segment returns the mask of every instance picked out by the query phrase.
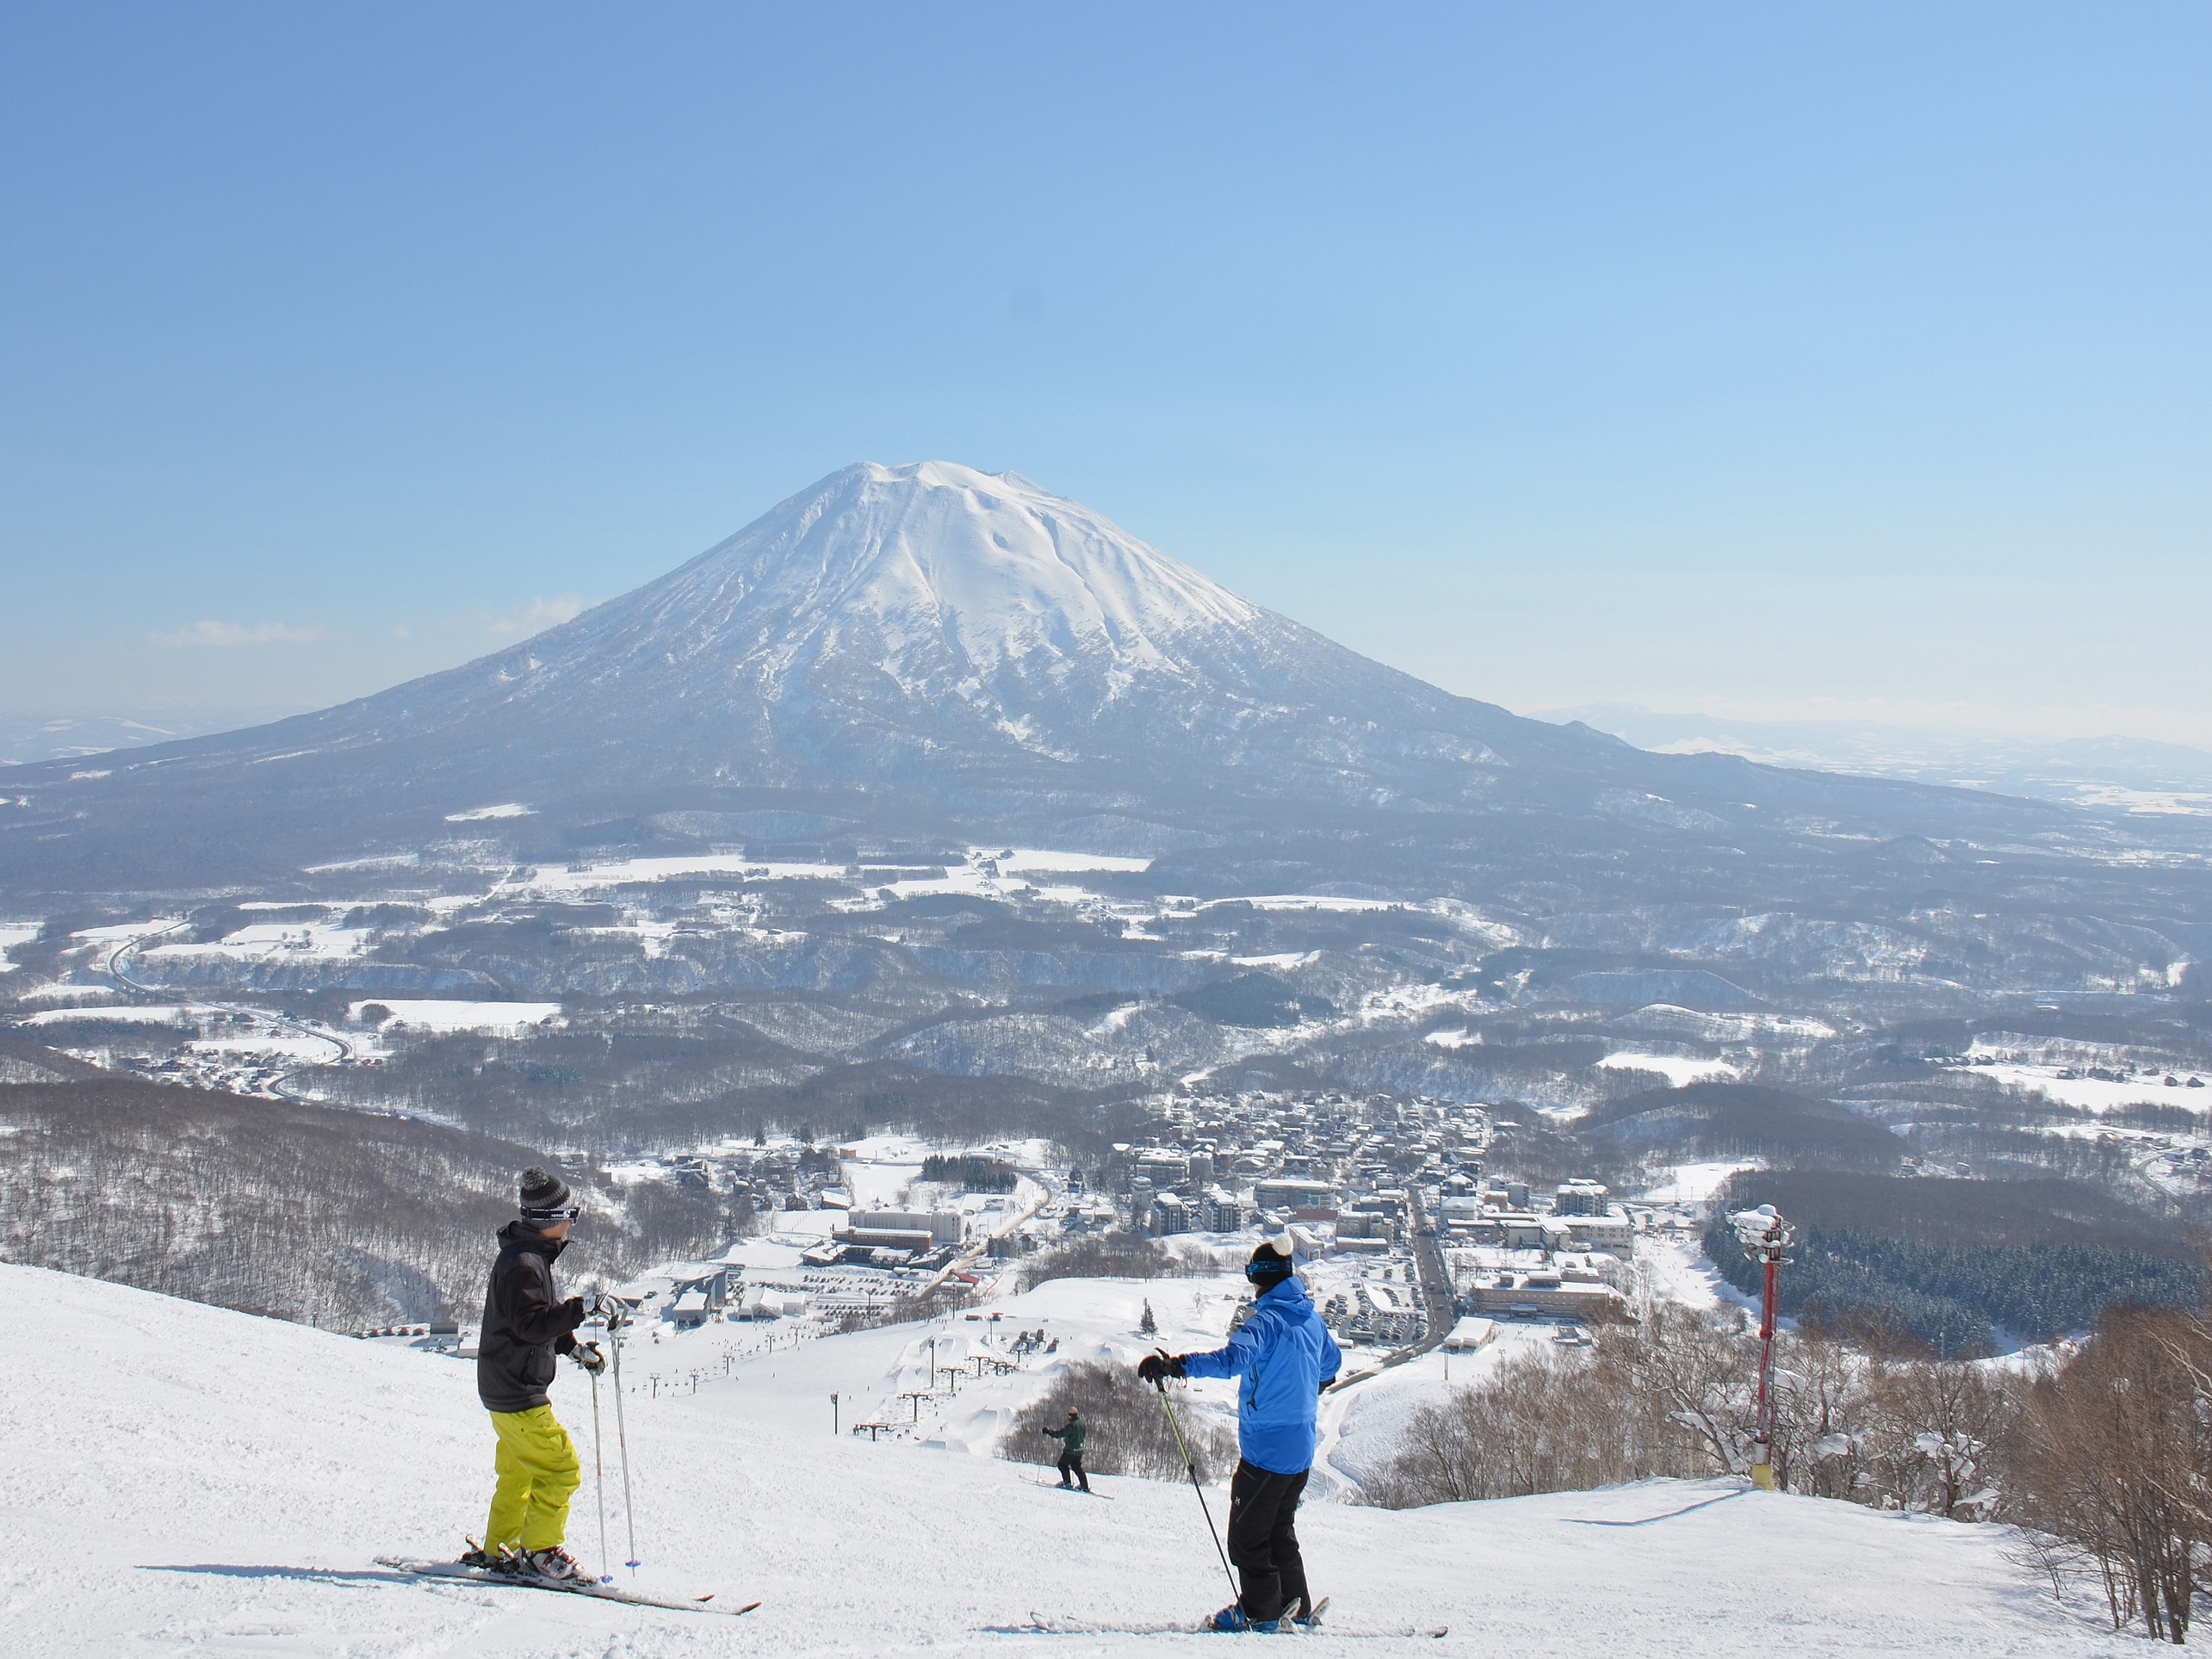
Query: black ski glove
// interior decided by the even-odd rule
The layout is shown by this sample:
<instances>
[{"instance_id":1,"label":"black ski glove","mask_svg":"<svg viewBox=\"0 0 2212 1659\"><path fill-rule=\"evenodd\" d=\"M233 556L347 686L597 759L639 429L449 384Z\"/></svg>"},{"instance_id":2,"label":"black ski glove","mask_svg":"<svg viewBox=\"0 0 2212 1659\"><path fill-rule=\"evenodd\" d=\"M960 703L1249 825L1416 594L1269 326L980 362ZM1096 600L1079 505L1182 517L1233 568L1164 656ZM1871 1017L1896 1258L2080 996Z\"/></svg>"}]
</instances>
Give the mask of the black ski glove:
<instances>
[{"instance_id":1,"label":"black ski glove","mask_svg":"<svg viewBox=\"0 0 2212 1659\"><path fill-rule=\"evenodd\" d=\"M1317 1381L1317 1394L1325 1394L1336 1379L1334 1376L1320 1377Z\"/></svg>"},{"instance_id":2,"label":"black ski glove","mask_svg":"<svg viewBox=\"0 0 2212 1659\"><path fill-rule=\"evenodd\" d=\"M1180 1356L1170 1355L1162 1351L1156 1351L1140 1360L1137 1370L1140 1378L1146 1383L1156 1384L1168 1377L1180 1379L1186 1376L1183 1359Z\"/></svg>"},{"instance_id":3,"label":"black ski glove","mask_svg":"<svg viewBox=\"0 0 2212 1659\"><path fill-rule=\"evenodd\" d=\"M596 1378L606 1366L607 1359L595 1341L575 1346L570 1352L569 1357L578 1365Z\"/></svg>"}]
</instances>

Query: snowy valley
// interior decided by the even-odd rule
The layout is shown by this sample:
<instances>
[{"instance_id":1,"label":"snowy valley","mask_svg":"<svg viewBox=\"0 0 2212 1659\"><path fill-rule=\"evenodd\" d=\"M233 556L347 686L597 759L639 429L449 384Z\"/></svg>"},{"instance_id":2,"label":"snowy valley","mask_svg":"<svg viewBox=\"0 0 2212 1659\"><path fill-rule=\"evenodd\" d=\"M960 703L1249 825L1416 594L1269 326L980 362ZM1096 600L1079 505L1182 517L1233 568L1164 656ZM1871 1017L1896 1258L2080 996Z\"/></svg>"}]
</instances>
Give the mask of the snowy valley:
<instances>
[{"instance_id":1,"label":"snowy valley","mask_svg":"<svg viewBox=\"0 0 2212 1659\"><path fill-rule=\"evenodd\" d=\"M2101 1644L2128 1613L2049 1543L2062 1470L2033 1434L2039 1379L2087 1388L2109 1309L2195 1306L2212 1202L2212 848L2200 820L1662 753L1444 694L1270 613L1028 480L937 462L843 468L662 579L478 663L275 726L8 771L0 799L0 1231L7 1282L43 1310L5 1375L21 1608L56 1653L170 1643L231 1652L1121 1650L1163 1644L1223 1598L1199 1515L1128 1368L1152 1344L1214 1345L1244 1309L1238 1265L1261 1237L1286 1236L1352 1379L1324 1398L1310 1533L1345 1644L1448 1625L1454 1645L2035 1652ZM765 1601L737 1623L400 1579L375 1555L449 1551L479 1519L488 1451L468 1366L490 1238L534 1163L562 1168L590 1216L573 1266L641 1309L627 1384L649 1583ZM1721 1217L1764 1202L1796 1218L1777 1492L1745 1493L1755 1269ZM1100 1407L1101 1501L1036 1490L1003 1455L1076 1396ZM1233 1434L1224 1389L1177 1391L1215 1477ZM580 1441L589 1387L569 1375L555 1397ZM595 1549L588 1484L570 1540Z\"/></svg>"}]
</instances>

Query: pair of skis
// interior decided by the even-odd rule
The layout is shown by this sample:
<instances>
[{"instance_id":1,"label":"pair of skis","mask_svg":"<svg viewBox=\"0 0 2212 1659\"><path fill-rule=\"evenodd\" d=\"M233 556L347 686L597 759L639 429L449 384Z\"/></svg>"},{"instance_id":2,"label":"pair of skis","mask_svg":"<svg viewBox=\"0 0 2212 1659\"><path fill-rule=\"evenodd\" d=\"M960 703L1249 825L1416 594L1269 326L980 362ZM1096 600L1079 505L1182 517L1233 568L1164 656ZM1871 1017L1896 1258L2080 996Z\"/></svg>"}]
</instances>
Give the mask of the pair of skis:
<instances>
[{"instance_id":1,"label":"pair of skis","mask_svg":"<svg viewBox=\"0 0 2212 1659\"><path fill-rule=\"evenodd\" d=\"M1076 1491L1083 1495L1113 1501L1113 1495L1085 1488L1076 1487L1071 1483L1051 1482L1028 1476L1022 1476L1025 1483L1048 1489Z\"/></svg>"},{"instance_id":2,"label":"pair of skis","mask_svg":"<svg viewBox=\"0 0 2212 1659\"><path fill-rule=\"evenodd\" d=\"M523 1572L504 1572L493 1569L472 1567L458 1562L431 1562L380 1555L377 1563L418 1577L475 1583L492 1587L541 1590L628 1605L685 1612L740 1616L761 1606L758 1600L739 1606L714 1606L715 1593L693 1597L664 1596L591 1580L558 1582Z\"/></svg>"},{"instance_id":3,"label":"pair of skis","mask_svg":"<svg viewBox=\"0 0 2212 1659\"><path fill-rule=\"evenodd\" d=\"M1110 1625L1075 1618L1047 1619L1032 1611L1028 1625L998 1627L997 1633L1027 1635L1137 1636L1216 1633L1210 1621L1199 1624ZM1323 1635L1339 1639L1442 1639L1449 1632L1449 1626L1364 1631L1323 1628L1323 1619L1329 1603L1325 1596L1304 1619L1279 1634Z\"/></svg>"}]
</instances>

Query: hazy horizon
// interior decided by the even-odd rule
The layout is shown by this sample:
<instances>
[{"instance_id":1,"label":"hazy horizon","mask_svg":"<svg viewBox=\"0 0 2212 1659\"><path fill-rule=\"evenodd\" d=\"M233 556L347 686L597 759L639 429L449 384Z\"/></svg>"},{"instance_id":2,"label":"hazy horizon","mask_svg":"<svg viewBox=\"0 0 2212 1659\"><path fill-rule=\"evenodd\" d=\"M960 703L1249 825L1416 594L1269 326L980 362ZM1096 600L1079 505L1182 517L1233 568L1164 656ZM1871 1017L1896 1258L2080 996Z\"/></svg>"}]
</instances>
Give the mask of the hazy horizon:
<instances>
[{"instance_id":1,"label":"hazy horizon","mask_svg":"<svg viewBox=\"0 0 2212 1659\"><path fill-rule=\"evenodd\" d=\"M2107 735L2212 747L2212 672L2187 627L2209 601L2204 224L2190 214L2212 126L2192 79L2212 24L2194 9L1879 8L1828 17L1741 8L1528 14L1416 8L1357 22L1321 9L1065 17L975 9L959 28L885 8L817 16L323 14L225 5L174 14L27 15L14 34L0 125L20 163L0 185L17 256L0 275L4 360L0 716L202 720L325 706L476 657L664 573L840 464L938 457L1030 475L1248 597L1447 690L1521 711L1600 705L2064 740Z\"/></svg>"}]
</instances>

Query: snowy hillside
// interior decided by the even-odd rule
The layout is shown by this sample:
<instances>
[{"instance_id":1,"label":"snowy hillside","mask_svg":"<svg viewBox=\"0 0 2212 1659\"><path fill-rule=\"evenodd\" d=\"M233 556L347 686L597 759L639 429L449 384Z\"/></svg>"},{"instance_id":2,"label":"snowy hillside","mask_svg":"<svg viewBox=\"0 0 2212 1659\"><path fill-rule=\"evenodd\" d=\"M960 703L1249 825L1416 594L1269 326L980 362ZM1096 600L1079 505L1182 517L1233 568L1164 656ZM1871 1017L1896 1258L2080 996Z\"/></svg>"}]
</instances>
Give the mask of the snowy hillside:
<instances>
[{"instance_id":1,"label":"snowy hillside","mask_svg":"<svg viewBox=\"0 0 2212 1659\"><path fill-rule=\"evenodd\" d=\"M28 1317L0 1354L0 1449L10 1474L0 1531L11 1653L60 1656L166 1650L294 1655L1032 1654L1218 1651L1228 1637L1020 1634L1032 1613L1149 1631L1212 1609L1227 1596L1187 1488L1110 1479L1111 1504L1039 1489L999 1460L830 1434L827 1393L847 1376L874 1384L914 1332L877 1332L747 1360L744 1377L671 1392L667 1355L647 1347L632 1372L662 1369L661 1397L629 1396L646 1583L765 1600L761 1611L737 1622L598 1605L522 1591L424 1586L375 1566L381 1551L439 1551L481 1518L490 1443L467 1365L87 1281L6 1266L0 1288ZM1655 1484L1598 1494L1399 1513L1316 1503L1302 1522L1316 1585L1332 1596L1340 1636L1310 1638L1326 1650L1374 1652L1354 1634L1449 1625L1441 1651L1760 1655L1785 1650L1990 1655L2102 1650L2116 1639L2064 1613L2004 1555L2004 1532L1710 1485ZM594 1557L588 1387L566 1372L555 1402L587 1455L571 1541Z\"/></svg>"}]
</instances>

